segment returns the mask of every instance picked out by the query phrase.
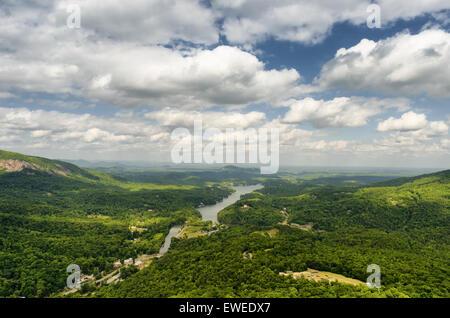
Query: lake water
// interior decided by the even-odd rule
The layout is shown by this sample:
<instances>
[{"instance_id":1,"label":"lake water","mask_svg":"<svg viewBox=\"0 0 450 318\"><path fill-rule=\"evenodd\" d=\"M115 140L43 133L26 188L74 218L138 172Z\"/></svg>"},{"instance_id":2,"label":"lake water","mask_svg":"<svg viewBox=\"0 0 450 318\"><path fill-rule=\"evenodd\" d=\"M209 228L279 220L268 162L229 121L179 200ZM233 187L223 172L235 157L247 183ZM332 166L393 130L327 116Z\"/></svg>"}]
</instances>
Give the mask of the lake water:
<instances>
[{"instance_id":1,"label":"lake water","mask_svg":"<svg viewBox=\"0 0 450 318\"><path fill-rule=\"evenodd\" d=\"M256 185L246 186L232 186L235 192L228 197L221 201L213 205L204 206L196 209L201 213L203 221L212 221L218 223L217 216L220 211L238 201L241 197L243 195L250 193L264 187L260 184Z\"/></svg>"},{"instance_id":2,"label":"lake water","mask_svg":"<svg viewBox=\"0 0 450 318\"><path fill-rule=\"evenodd\" d=\"M201 213L203 221L212 221L218 223L217 216L220 211L238 201L241 197L241 196L263 188L263 185L259 184L258 185L244 186L232 186L235 192L228 197L219 202L215 204L197 208L197 210ZM170 229L168 236L166 236L165 241L160 250L158 254L162 255L166 253L170 247L171 243L171 239L178 234L181 230L183 226L175 226Z\"/></svg>"}]
</instances>

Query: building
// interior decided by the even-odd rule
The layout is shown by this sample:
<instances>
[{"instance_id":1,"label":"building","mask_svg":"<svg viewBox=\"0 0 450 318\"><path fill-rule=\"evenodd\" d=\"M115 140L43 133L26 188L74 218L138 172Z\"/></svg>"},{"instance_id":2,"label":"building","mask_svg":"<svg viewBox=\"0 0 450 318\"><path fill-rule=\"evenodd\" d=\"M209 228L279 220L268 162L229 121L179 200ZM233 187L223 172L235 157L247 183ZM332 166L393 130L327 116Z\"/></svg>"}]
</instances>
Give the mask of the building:
<instances>
[{"instance_id":1,"label":"building","mask_svg":"<svg viewBox=\"0 0 450 318\"><path fill-rule=\"evenodd\" d=\"M142 267L143 266L143 262L140 260L136 260L134 264L136 267Z\"/></svg>"},{"instance_id":2,"label":"building","mask_svg":"<svg viewBox=\"0 0 450 318\"><path fill-rule=\"evenodd\" d=\"M133 265L134 261L133 263L133 258L129 258L129 259L124 260L124 265L128 266L129 265Z\"/></svg>"}]
</instances>

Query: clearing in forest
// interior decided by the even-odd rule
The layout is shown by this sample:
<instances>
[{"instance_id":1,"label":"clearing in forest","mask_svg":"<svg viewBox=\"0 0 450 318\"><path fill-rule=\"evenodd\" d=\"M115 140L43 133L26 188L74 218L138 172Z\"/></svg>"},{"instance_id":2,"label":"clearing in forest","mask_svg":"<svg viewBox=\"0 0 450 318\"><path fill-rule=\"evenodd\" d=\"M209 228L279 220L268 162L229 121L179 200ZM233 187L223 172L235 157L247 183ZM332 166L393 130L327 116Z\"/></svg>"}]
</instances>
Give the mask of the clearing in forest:
<instances>
[{"instance_id":1,"label":"clearing in forest","mask_svg":"<svg viewBox=\"0 0 450 318\"><path fill-rule=\"evenodd\" d=\"M316 282L326 281L330 282L337 282L345 284L348 284L356 286L361 285L366 285L365 283L359 280L346 277L342 275L329 272L320 271L308 268L307 271L301 272L295 272L289 271L285 272L281 272L278 274L285 276L291 276L295 279L305 278L310 280L314 280Z\"/></svg>"}]
</instances>

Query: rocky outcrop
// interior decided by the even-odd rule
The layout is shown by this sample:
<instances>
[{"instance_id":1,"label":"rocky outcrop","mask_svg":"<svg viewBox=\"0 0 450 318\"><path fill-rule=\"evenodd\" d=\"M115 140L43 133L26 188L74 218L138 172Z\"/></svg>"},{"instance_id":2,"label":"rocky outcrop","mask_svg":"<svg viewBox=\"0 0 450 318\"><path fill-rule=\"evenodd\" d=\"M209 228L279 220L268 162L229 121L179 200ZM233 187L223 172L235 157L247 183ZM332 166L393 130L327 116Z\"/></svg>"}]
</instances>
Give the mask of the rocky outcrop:
<instances>
[{"instance_id":1,"label":"rocky outcrop","mask_svg":"<svg viewBox=\"0 0 450 318\"><path fill-rule=\"evenodd\" d=\"M0 160L0 167L4 169L8 172L19 172L25 170L23 169L37 170L41 170L41 168L37 165L25 161L15 160Z\"/></svg>"},{"instance_id":2,"label":"rocky outcrop","mask_svg":"<svg viewBox=\"0 0 450 318\"><path fill-rule=\"evenodd\" d=\"M21 160L14 160L10 159L8 160L0 160L0 168L2 168L8 172L20 172L26 169L32 170L43 171L51 175L57 174L58 175L67 176L71 171L58 164L55 164L56 168L44 168L36 164Z\"/></svg>"}]
</instances>

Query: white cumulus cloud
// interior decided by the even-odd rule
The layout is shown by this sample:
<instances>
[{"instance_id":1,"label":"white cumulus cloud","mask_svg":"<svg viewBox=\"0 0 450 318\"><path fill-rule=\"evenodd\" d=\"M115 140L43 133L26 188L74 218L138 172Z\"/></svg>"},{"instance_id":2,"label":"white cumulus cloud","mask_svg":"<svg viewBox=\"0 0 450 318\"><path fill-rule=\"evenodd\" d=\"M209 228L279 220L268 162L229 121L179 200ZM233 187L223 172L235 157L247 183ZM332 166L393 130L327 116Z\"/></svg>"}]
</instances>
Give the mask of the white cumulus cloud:
<instances>
[{"instance_id":1,"label":"white cumulus cloud","mask_svg":"<svg viewBox=\"0 0 450 318\"><path fill-rule=\"evenodd\" d=\"M316 128L335 127L358 127L366 125L369 118L380 113L389 108L395 108L403 110L409 108L409 101L405 99L384 99L357 97L338 97L331 100L318 100L311 98L307 98L300 100L290 100L290 109L284 116L283 121L287 123L303 123L307 122L313 124Z\"/></svg>"},{"instance_id":2,"label":"white cumulus cloud","mask_svg":"<svg viewBox=\"0 0 450 318\"><path fill-rule=\"evenodd\" d=\"M411 111L404 114L398 119L391 117L384 121L378 124L378 131L405 131L418 130L423 128L427 126L428 122L425 114L418 114L412 111Z\"/></svg>"},{"instance_id":3,"label":"white cumulus cloud","mask_svg":"<svg viewBox=\"0 0 450 318\"><path fill-rule=\"evenodd\" d=\"M223 31L228 40L234 43L252 43L262 41L271 37L277 39L312 44L320 42L329 35L334 24L342 22L348 22L356 25L365 24L369 15L367 8L374 1L364 0L352 0L340 1L318 0L314 1L304 0L279 0L275 1L269 0L212 0L212 8L222 15L224 20ZM450 4L445 1L435 0L380 0L376 2L380 7L381 19L383 26L400 19L405 20L428 13L438 13L442 10L450 8Z\"/></svg>"},{"instance_id":4,"label":"white cumulus cloud","mask_svg":"<svg viewBox=\"0 0 450 318\"><path fill-rule=\"evenodd\" d=\"M425 114L418 114L412 111L405 113L399 118L390 117L384 121L379 123L377 130L382 132L391 131L396 131L400 133L401 138L424 138L437 137L447 135L448 131L448 125L443 121L428 121Z\"/></svg>"},{"instance_id":5,"label":"white cumulus cloud","mask_svg":"<svg viewBox=\"0 0 450 318\"><path fill-rule=\"evenodd\" d=\"M437 29L429 29L416 34L401 33L394 36L377 42L365 39L361 40L357 45L347 49L343 48L337 51L335 58L324 65L316 82L324 88L336 88L348 91L367 91L398 95L409 96L424 94L429 96L446 98L450 97L450 37L450 33Z\"/></svg>"}]
</instances>

